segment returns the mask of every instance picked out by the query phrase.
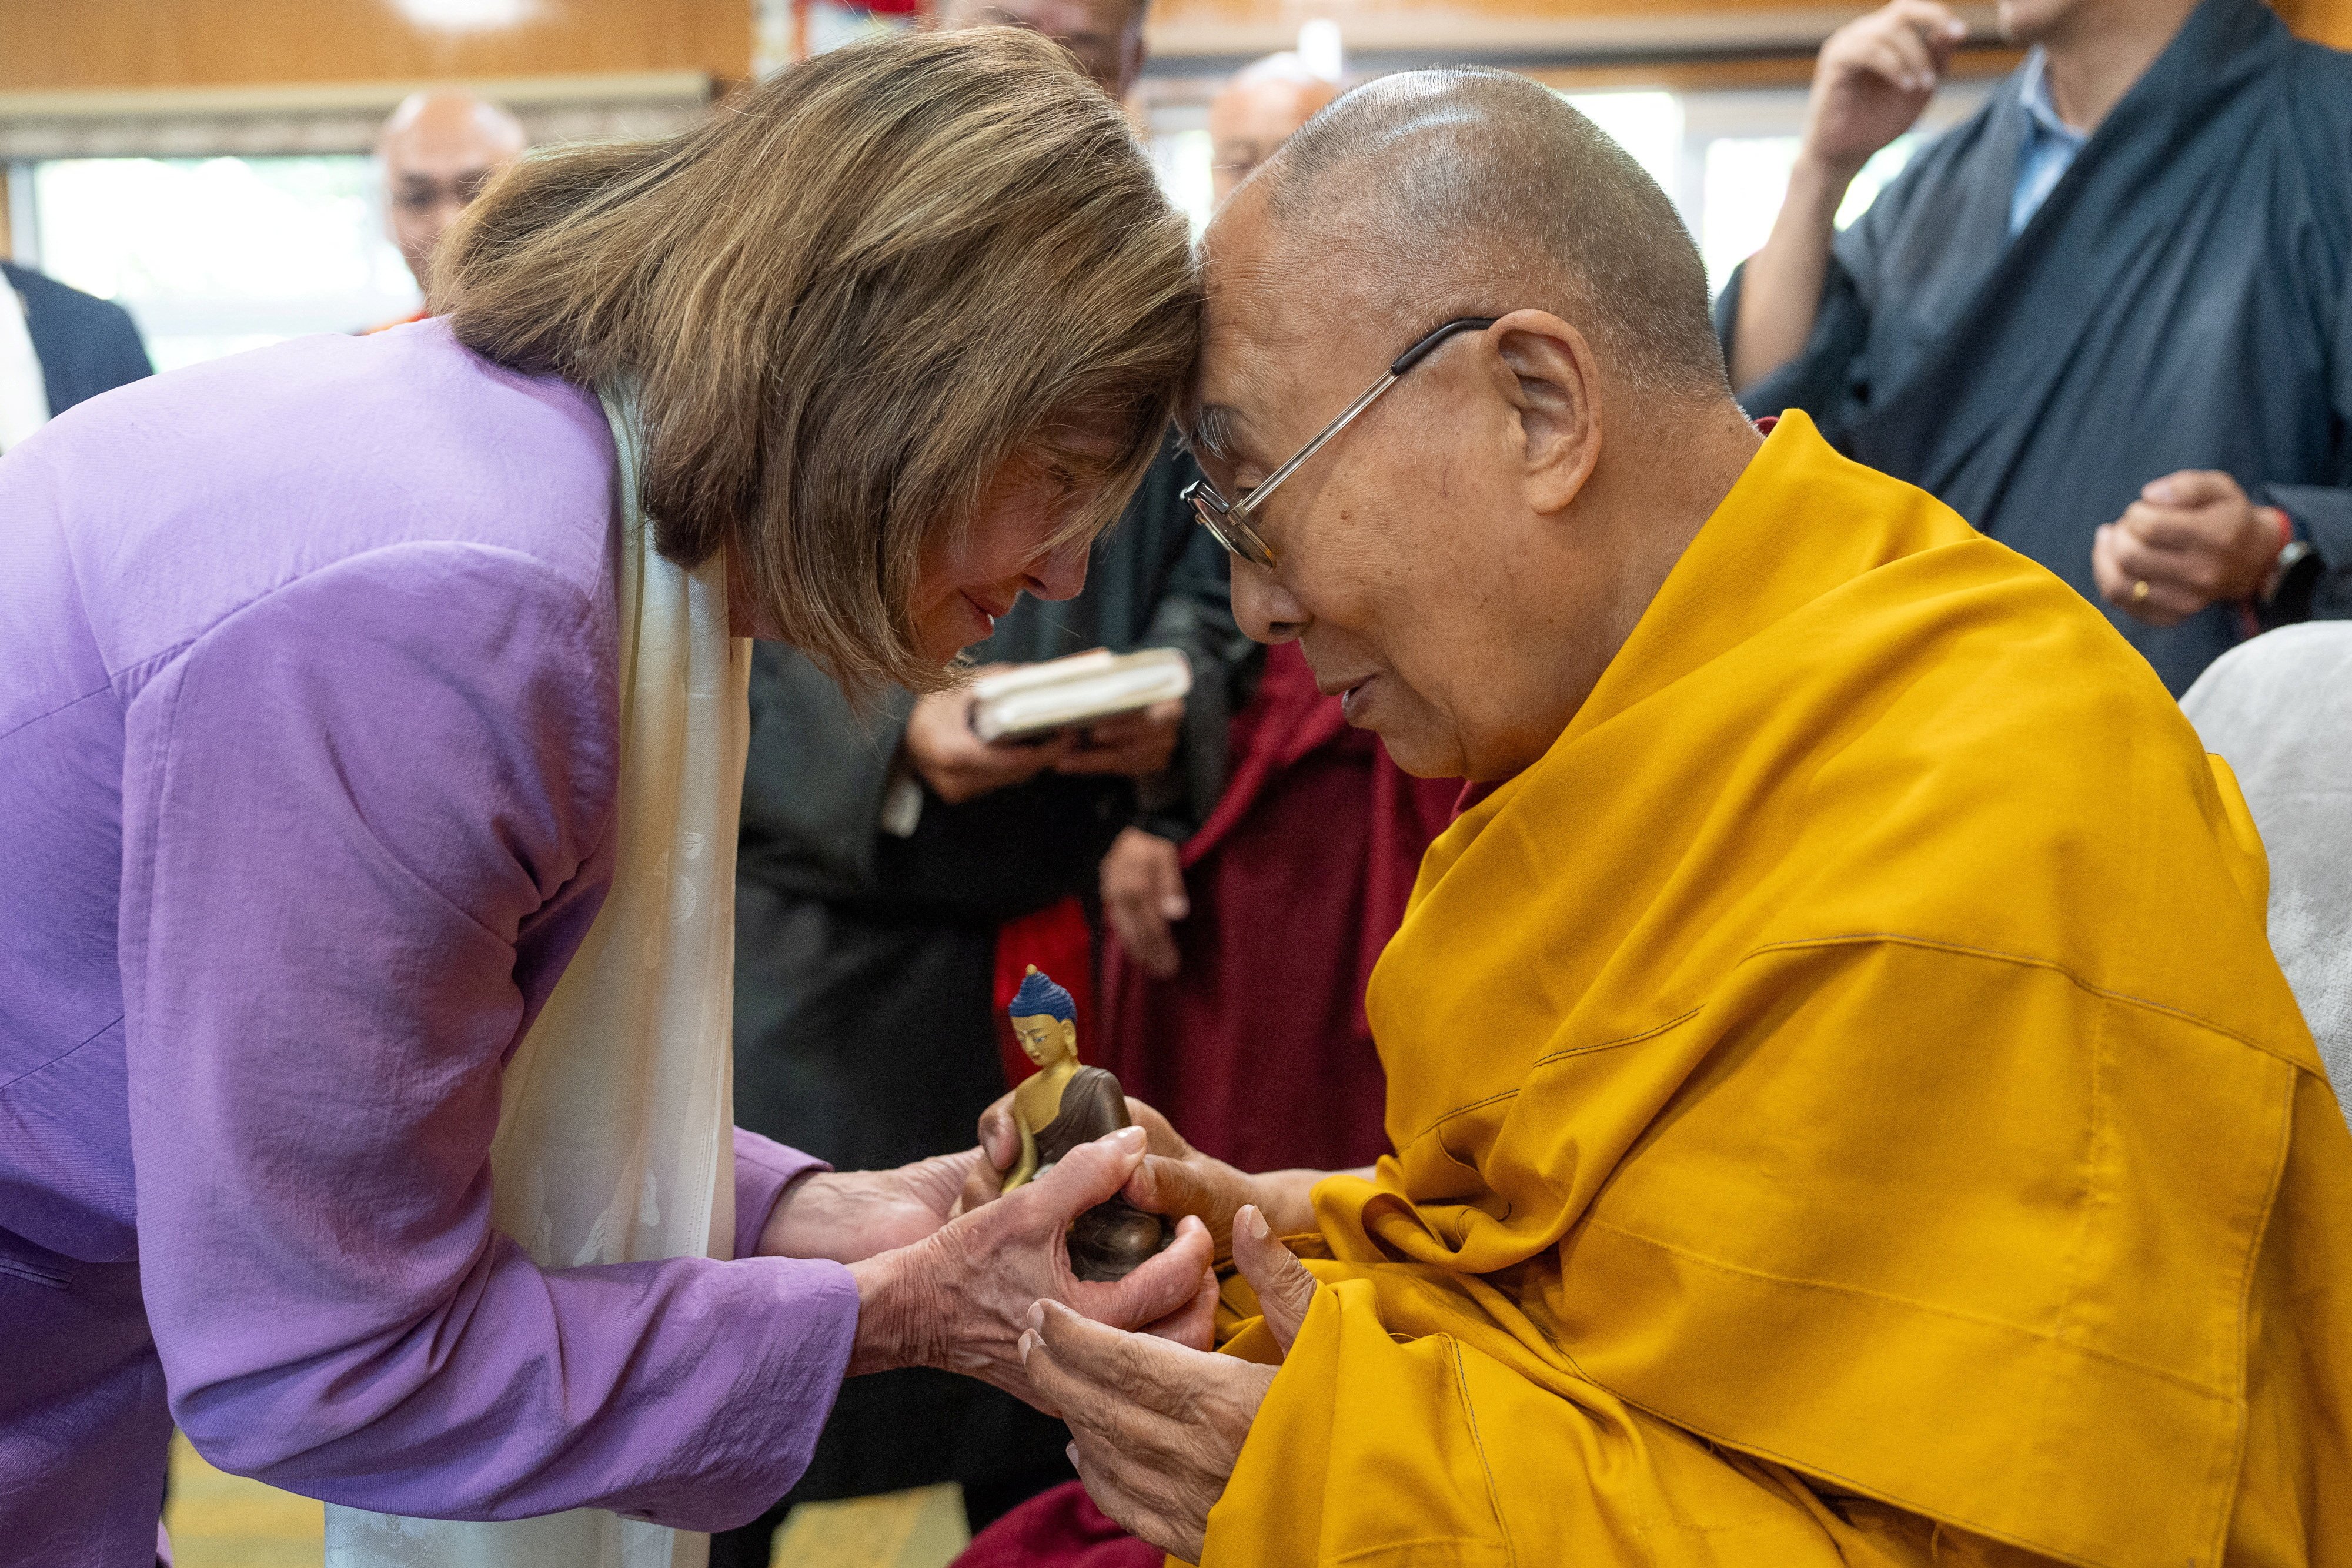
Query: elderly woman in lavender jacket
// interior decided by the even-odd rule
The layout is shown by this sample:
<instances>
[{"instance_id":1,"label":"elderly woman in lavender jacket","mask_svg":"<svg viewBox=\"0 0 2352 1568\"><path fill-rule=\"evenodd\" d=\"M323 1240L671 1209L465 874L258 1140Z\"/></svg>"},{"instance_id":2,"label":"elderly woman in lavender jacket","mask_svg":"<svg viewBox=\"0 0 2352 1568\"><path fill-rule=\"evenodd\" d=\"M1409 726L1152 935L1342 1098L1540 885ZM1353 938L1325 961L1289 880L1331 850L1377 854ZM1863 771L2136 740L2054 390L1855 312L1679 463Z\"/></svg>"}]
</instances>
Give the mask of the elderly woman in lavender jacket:
<instances>
[{"instance_id":1,"label":"elderly woman in lavender jacket","mask_svg":"<svg viewBox=\"0 0 2352 1568\"><path fill-rule=\"evenodd\" d=\"M622 516L640 502L664 559L721 565L733 628L793 642L847 681L928 686L1019 592L1064 598L1081 584L1087 545L1148 463L1195 345L1197 304L1185 236L1114 107L1027 36L996 31L864 44L794 69L671 141L565 152L529 162L484 198L443 254L438 319L370 339L309 340L145 382L73 411L0 462L0 1557L17 1564L149 1563L172 1422L221 1466L350 1507L455 1520L506 1520L587 1507L697 1531L740 1523L791 1484L845 1374L924 1361L1022 1386L1013 1339L1038 1296L1133 1325L1196 1301L1209 1248L1195 1222L1162 1257L1117 1287L1073 1283L1058 1242L1068 1217L1120 1186L1141 1151L1107 1139L1031 1191L951 1219L970 1155L870 1176L832 1176L794 1152L735 1134L733 1256L546 1267L491 1222L502 1073L596 918L613 878L621 681L615 580ZM639 462L621 470L599 393L633 411Z\"/></svg>"}]
</instances>

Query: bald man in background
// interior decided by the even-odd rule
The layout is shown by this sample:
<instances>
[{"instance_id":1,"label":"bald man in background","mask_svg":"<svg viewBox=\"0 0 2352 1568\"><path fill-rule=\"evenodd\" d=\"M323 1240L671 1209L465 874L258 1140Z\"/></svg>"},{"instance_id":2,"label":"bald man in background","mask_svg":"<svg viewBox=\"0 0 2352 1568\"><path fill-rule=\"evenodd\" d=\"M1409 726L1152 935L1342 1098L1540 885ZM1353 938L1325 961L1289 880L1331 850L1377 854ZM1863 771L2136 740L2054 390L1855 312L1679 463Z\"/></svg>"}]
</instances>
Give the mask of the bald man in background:
<instances>
[{"instance_id":1,"label":"bald man in background","mask_svg":"<svg viewBox=\"0 0 2352 1568\"><path fill-rule=\"evenodd\" d=\"M499 171L520 157L529 143L522 125L508 110L462 90L414 93L394 109L379 133L376 151L384 178L388 231L421 291L430 295L430 260L440 237ZM427 311L422 308L405 320L422 319Z\"/></svg>"},{"instance_id":2,"label":"bald man in background","mask_svg":"<svg viewBox=\"0 0 2352 1568\"><path fill-rule=\"evenodd\" d=\"M1213 188L1214 203L1220 207L1244 180L1339 93L1337 85L1311 71L1296 53L1283 52L1265 57L1241 69L1211 102L1207 122L1213 146Z\"/></svg>"}]
</instances>

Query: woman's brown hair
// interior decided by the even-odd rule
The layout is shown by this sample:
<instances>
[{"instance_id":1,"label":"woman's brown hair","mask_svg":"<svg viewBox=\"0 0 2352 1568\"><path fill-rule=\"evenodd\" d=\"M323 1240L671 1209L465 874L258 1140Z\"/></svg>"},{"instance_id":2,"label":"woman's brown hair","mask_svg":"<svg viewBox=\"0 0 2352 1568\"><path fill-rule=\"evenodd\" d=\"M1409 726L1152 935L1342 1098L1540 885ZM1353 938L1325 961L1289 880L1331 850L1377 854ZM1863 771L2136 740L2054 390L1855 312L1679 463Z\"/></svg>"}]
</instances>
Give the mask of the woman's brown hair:
<instances>
[{"instance_id":1,"label":"woman's brown hair","mask_svg":"<svg viewBox=\"0 0 2352 1568\"><path fill-rule=\"evenodd\" d=\"M783 71L666 141L563 149L525 160L478 200L438 247L434 295L462 342L500 364L596 386L635 385L644 428L642 500L662 553L688 566L731 547L744 584L783 636L854 689L886 681L929 690L946 677L919 647L909 602L925 547L955 540L991 480L1012 460L1031 462L1068 486L1067 542L1108 525L1152 458L1198 345L1199 298L1185 219L1169 205L1121 111L1051 43L1023 31L901 34L852 45Z\"/></svg>"}]
</instances>

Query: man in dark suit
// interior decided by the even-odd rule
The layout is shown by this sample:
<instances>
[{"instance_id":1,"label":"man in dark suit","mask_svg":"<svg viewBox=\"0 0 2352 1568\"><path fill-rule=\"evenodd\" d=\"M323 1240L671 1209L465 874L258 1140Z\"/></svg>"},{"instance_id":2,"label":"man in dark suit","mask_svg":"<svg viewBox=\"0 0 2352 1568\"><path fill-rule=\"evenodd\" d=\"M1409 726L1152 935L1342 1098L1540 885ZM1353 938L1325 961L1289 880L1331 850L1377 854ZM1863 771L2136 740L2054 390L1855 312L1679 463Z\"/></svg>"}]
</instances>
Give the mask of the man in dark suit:
<instances>
[{"instance_id":1,"label":"man in dark suit","mask_svg":"<svg viewBox=\"0 0 2352 1568\"><path fill-rule=\"evenodd\" d=\"M137 328L122 307L72 288L32 269L0 262L8 292L0 300L0 449L17 444L48 418L99 393L153 373Z\"/></svg>"}]
</instances>

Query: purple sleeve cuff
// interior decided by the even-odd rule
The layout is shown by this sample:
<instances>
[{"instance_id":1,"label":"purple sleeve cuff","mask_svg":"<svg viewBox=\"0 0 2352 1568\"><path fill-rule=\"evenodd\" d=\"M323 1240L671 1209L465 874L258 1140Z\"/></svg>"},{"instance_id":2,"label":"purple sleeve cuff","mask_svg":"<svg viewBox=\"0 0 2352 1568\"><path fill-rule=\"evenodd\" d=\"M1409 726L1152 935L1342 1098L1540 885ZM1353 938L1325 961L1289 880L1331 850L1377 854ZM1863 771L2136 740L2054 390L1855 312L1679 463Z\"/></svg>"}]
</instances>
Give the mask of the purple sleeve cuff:
<instances>
[{"instance_id":1,"label":"purple sleeve cuff","mask_svg":"<svg viewBox=\"0 0 2352 1568\"><path fill-rule=\"evenodd\" d=\"M760 1238L782 1190L805 1173L831 1170L831 1165L738 1126L733 1131L735 1166L735 1259L756 1257Z\"/></svg>"}]
</instances>

